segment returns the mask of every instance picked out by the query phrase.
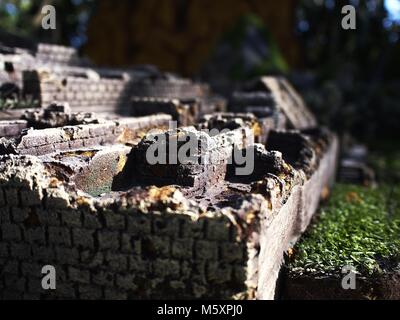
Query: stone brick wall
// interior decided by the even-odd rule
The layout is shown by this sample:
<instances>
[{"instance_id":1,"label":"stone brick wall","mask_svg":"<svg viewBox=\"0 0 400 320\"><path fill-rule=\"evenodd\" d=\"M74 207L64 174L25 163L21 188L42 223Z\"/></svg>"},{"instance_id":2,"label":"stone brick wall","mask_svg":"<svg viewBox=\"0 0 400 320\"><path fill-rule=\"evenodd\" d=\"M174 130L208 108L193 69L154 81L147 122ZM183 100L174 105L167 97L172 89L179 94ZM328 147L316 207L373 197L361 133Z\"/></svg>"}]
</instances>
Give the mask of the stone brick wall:
<instances>
[{"instance_id":1,"label":"stone brick wall","mask_svg":"<svg viewBox=\"0 0 400 320\"><path fill-rule=\"evenodd\" d=\"M104 112L121 111L129 107L130 103L129 85L129 81L123 78L123 72L118 73L119 78L113 78L101 77L95 70L83 68L78 69L74 68L64 67L57 72L51 71L51 78L47 70L23 71L23 79L24 93L27 95L32 95L35 99L39 100L42 106L46 106L54 101L67 101L75 111L89 111ZM94 79L90 78L90 72L94 75Z\"/></svg>"},{"instance_id":2,"label":"stone brick wall","mask_svg":"<svg viewBox=\"0 0 400 320\"><path fill-rule=\"evenodd\" d=\"M3 121L2 121L0 119L0 137L12 137L20 135L21 131L27 127L27 122L24 120Z\"/></svg>"},{"instance_id":3,"label":"stone brick wall","mask_svg":"<svg viewBox=\"0 0 400 320\"><path fill-rule=\"evenodd\" d=\"M54 181L47 179L43 169L33 157L10 156L3 160L8 166L11 162L30 166L29 172L16 172L1 166L0 180L0 299L77 298L83 299L198 298L229 298L245 291L247 256L246 242L238 236L237 229L225 215L206 216L193 218L193 210L186 208L180 214L175 202L173 213L169 208L151 208L146 212L138 206L134 209L123 203L109 205L92 203L90 199L77 194L67 192ZM57 290L43 291L41 284L41 268L45 265L54 265L57 273Z\"/></svg>"},{"instance_id":4,"label":"stone brick wall","mask_svg":"<svg viewBox=\"0 0 400 320\"><path fill-rule=\"evenodd\" d=\"M225 109L225 99L213 95L207 86L149 67L123 71L66 65L75 55L74 50L51 46L41 46L36 54L11 51L16 58L25 53L32 63L15 63L17 77L24 73L23 93L20 98L31 96L40 100L42 109L26 110L0 111L0 118L21 120L0 121L0 299L51 299L244 298L273 299L277 280L284 253L305 229L317 207L320 194L334 174L337 146L334 135L313 128L317 123L293 88L282 78L263 77L243 87L243 91L233 94L230 104L230 111L255 113L214 113ZM156 136L150 129L155 129L170 138L165 146L181 148L192 134L196 137L192 162L151 164L145 156L150 147L155 146ZM253 153L254 172L244 176L235 173L242 164L234 158L236 151ZM55 290L43 290L41 268L46 265L54 265L57 278ZM229 129L229 131L209 135L196 129ZM180 129L168 130L171 119L178 120ZM115 113L127 113L137 117L116 118ZM97 116L86 111L107 112L107 116ZM298 130L286 132L286 126ZM191 123L198 127L181 127Z\"/></svg>"},{"instance_id":5,"label":"stone brick wall","mask_svg":"<svg viewBox=\"0 0 400 320\"><path fill-rule=\"evenodd\" d=\"M20 154L41 155L49 153L70 150L85 147L90 147L113 143L119 139L123 142L130 142L124 140L134 139L141 131L145 131L157 127L167 126L172 117L161 114L144 117L132 118L126 118L118 120L104 120L99 123L91 123L73 126L67 126L37 130L26 130L19 134L16 140L10 141L1 137L2 130L5 133L13 133L16 125L18 130L20 123L15 121L8 121L0 122L0 154L4 154L11 153Z\"/></svg>"},{"instance_id":6,"label":"stone brick wall","mask_svg":"<svg viewBox=\"0 0 400 320\"><path fill-rule=\"evenodd\" d=\"M62 46L39 43L34 51L24 48L7 47L0 43L0 85L6 82L11 82L17 84L20 89L22 89L23 77L22 72L25 70L30 70L35 67L44 66L83 66L87 64L87 62L80 58L74 48Z\"/></svg>"},{"instance_id":7,"label":"stone brick wall","mask_svg":"<svg viewBox=\"0 0 400 320\"><path fill-rule=\"evenodd\" d=\"M44 63L49 63L69 65L79 65L83 63L82 59L79 57L77 52L75 48L58 45L50 44L40 43L37 45L37 49L35 53L35 57L40 61Z\"/></svg>"}]
</instances>

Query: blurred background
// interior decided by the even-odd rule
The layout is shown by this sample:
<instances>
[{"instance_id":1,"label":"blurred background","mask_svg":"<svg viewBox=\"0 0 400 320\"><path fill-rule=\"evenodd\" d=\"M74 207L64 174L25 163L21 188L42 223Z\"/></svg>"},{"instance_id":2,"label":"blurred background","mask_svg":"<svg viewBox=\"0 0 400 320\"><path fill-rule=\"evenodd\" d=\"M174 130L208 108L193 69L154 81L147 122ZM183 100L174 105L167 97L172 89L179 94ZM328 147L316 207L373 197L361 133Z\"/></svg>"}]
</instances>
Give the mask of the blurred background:
<instances>
[{"instance_id":1,"label":"blurred background","mask_svg":"<svg viewBox=\"0 0 400 320\"><path fill-rule=\"evenodd\" d=\"M22 0L8 1L0 0L0 36L10 44L28 46L37 41L68 45L79 49L80 53L98 65L116 67L126 67L138 64L154 64L162 70L171 71L197 79L210 82L215 91L226 94L228 88L243 80L262 74L285 74L302 94L308 104L322 123L331 127L341 135L342 141L355 141L363 143L371 150L371 160L376 167L381 167L381 174L392 178L393 167L397 173L400 167L399 147L400 93L400 0L279 0L117 0ZM48 3L56 7L57 30L42 30L41 25L41 8ZM340 9L349 3L356 8L357 16L356 30L342 30L341 23L343 16Z\"/></svg>"}]
</instances>

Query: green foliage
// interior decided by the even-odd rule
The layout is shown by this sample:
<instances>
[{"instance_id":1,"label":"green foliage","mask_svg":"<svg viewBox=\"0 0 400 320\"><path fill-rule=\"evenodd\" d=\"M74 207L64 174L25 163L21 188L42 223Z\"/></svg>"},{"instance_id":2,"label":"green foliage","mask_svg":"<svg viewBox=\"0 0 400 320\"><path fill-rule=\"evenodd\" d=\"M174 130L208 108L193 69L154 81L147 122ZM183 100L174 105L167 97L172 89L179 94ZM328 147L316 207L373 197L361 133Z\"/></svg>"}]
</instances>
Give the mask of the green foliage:
<instances>
[{"instance_id":1,"label":"green foliage","mask_svg":"<svg viewBox=\"0 0 400 320\"><path fill-rule=\"evenodd\" d=\"M16 99L18 100L12 99L6 99L0 98L0 111L4 111L12 109L19 109L32 108L36 108L40 106L38 100L28 99Z\"/></svg>"},{"instance_id":2,"label":"green foliage","mask_svg":"<svg viewBox=\"0 0 400 320\"><path fill-rule=\"evenodd\" d=\"M288 73L289 67L272 35L267 29L262 20L257 16L250 14L245 14L234 25L234 26L226 31L212 52L210 60L205 67L205 72L208 78L226 76L230 79L243 80L270 73L277 74Z\"/></svg>"},{"instance_id":3,"label":"green foliage","mask_svg":"<svg viewBox=\"0 0 400 320\"><path fill-rule=\"evenodd\" d=\"M86 38L86 24L89 17L94 9L97 1L93 0L82 0L78 1L70 0L18 0L0 1L0 32L5 31L6 35L10 34L27 38L34 41L48 42L60 44L81 46ZM43 15L41 11L44 5L53 5L56 10L56 31L52 30L44 30L41 26Z\"/></svg>"},{"instance_id":4,"label":"green foliage","mask_svg":"<svg viewBox=\"0 0 400 320\"><path fill-rule=\"evenodd\" d=\"M245 45L246 33L250 27L254 29L262 38L265 44L268 48L268 53L259 64L249 71L246 71L244 67L245 61L238 61L237 68L233 73L233 77L239 79L244 79L264 75L267 73L284 73L288 72L289 68L284 58L271 34L267 29L261 19L254 15L244 15L232 29L227 31L224 38L233 45L234 52L238 51Z\"/></svg>"},{"instance_id":5,"label":"green foliage","mask_svg":"<svg viewBox=\"0 0 400 320\"><path fill-rule=\"evenodd\" d=\"M400 185L393 188L386 186L376 189L372 189L349 185L337 185L334 190L332 197L327 205L322 211L318 221L299 242L295 248L290 264L290 271L296 274L327 275L339 275L342 267L348 265L354 266L360 274L369 275L382 272L390 263L398 262L400 258Z\"/></svg>"},{"instance_id":6,"label":"green foliage","mask_svg":"<svg viewBox=\"0 0 400 320\"><path fill-rule=\"evenodd\" d=\"M297 12L297 17L299 21L306 22L308 27L304 30L300 30L299 34L305 47L304 57L308 66L316 66L323 75L329 78L337 74L340 66L350 62L352 63L356 74L361 77L371 76L379 66L375 65L369 65L366 63L377 63L382 57L383 52L390 47L389 38L391 31L384 27L383 21L387 16L383 0L370 1L374 4L364 1L360 1L354 4L357 14L357 27L356 32L345 30L341 28L341 22L344 15L341 12L343 6L349 3L346 1L331 1L331 5L326 5L328 1L301 0Z\"/></svg>"},{"instance_id":7,"label":"green foliage","mask_svg":"<svg viewBox=\"0 0 400 320\"><path fill-rule=\"evenodd\" d=\"M0 27L10 32L20 32L24 35L28 35L26 30L32 27L32 22L30 16L33 5L33 1L19 0L12 1L5 1L7 2L0 1Z\"/></svg>"},{"instance_id":8,"label":"green foliage","mask_svg":"<svg viewBox=\"0 0 400 320\"><path fill-rule=\"evenodd\" d=\"M315 77L315 85L310 91L304 95L307 103L319 119L340 133L349 133L362 142L367 143L374 138L386 139L392 137L397 130L400 113L398 106L400 89L397 82L400 72L400 41L399 37L400 23L393 23L389 25L388 16L383 0L369 1L353 1L357 14L357 30L345 30L340 27L343 16L340 9L349 2L343 0L329 1L300 0L296 14L298 23L297 27L298 35L304 49L304 65L307 69L312 70Z\"/></svg>"}]
</instances>

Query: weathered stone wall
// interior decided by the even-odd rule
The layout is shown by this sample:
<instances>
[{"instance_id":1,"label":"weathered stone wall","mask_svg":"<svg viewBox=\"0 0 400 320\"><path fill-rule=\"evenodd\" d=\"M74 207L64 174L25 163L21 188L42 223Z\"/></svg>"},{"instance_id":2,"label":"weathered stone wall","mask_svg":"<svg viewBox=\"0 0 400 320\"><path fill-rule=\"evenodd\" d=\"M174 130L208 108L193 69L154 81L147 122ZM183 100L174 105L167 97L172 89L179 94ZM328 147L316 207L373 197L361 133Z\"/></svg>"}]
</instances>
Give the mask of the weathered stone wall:
<instances>
[{"instance_id":1,"label":"weathered stone wall","mask_svg":"<svg viewBox=\"0 0 400 320\"><path fill-rule=\"evenodd\" d=\"M75 111L89 111L104 112L121 111L129 107L130 103L129 85L129 81L123 78L124 74L121 71L117 76L120 78L110 78L102 77L93 70L84 68L76 70L69 68L63 68L57 72L52 70L50 74L46 69L42 70L24 71L23 75L24 83L23 82L25 95L30 95L39 100L42 106L46 106L54 101L67 101ZM94 78L90 78L92 73Z\"/></svg>"},{"instance_id":2,"label":"weathered stone wall","mask_svg":"<svg viewBox=\"0 0 400 320\"><path fill-rule=\"evenodd\" d=\"M307 164L318 155L322 158L313 164L314 172L308 180L303 168L296 170L284 161L279 151L268 151L260 144L255 151L255 174L241 182L231 183L228 175L217 189L211 187L205 193L190 198L185 193L192 194L187 188L173 185L161 186L134 186L125 191L112 191L95 198L88 195L48 170L43 156L6 155L0 156L0 286L3 299L60 298L136 299L143 298L248 298L273 299L276 282L284 251L302 233L316 209L320 194L333 175L337 151L337 143L334 137L327 138L315 132L316 136L304 146L304 160ZM47 264L55 266L57 271L57 289L53 291L42 291L40 269Z\"/></svg>"},{"instance_id":3,"label":"weathered stone wall","mask_svg":"<svg viewBox=\"0 0 400 320\"><path fill-rule=\"evenodd\" d=\"M15 120L13 121L0 121L0 137L11 137L20 135L21 131L27 127L27 122L24 120Z\"/></svg>"},{"instance_id":4,"label":"weathered stone wall","mask_svg":"<svg viewBox=\"0 0 400 320\"><path fill-rule=\"evenodd\" d=\"M157 127L167 126L172 117L160 114L151 116L134 118L126 118L118 120L104 120L99 123L93 123L71 126L67 126L37 130L26 130L19 134L16 139L11 141L6 138L1 138L1 131L0 132L0 154L5 154L9 153L20 154L41 155L49 153L70 150L85 147L91 147L119 142L128 142L138 136L139 133ZM9 122L5 121L3 123L5 133L16 132L12 130L18 122L13 121ZM0 121L0 131L2 129L2 125Z\"/></svg>"},{"instance_id":5,"label":"weathered stone wall","mask_svg":"<svg viewBox=\"0 0 400 320\"><path fill-rule=\"evenodd\" d=\"M87 64L87 62L80 58L77 53L76 49L69 47L40 43L39 43L34 51L24 48L20 48L8 47L0 44L0 85L6 82L11 82L17 84L22 90L22 83L23 79L22 72L25 70L29 70L35 67L47 65L48 66L52 65L73 66L82 66Z\"/></svg>"},{"instance_id":6,"label":"weathered stone wall","mask_svg":"<svg viewBox=\"0 0 400 320\"><path fill-rule=\"evenodd\" d=\"M13 48L4 47L0 45L0 85L1 85L7 82L15 83L20 88L22 88L22 70L23 70L35 62L35 58L26 50Z\"/></svg>"},{"instance_id":7,"label":"weathered stone wall","mask_svg":"<svg viewBox=\"0 0 400 320\"><path fill-rule=\"evenodd\" d=\"M151 66L138 66L134 68L124 70L120 69L100 68L91 65L79 57L75 49L56 45L39 44L35 51L17 48L9 48L0 45L0 85L11 82L15 85L18 92L13 98L17 103L12 106L12 110L0 110L0 119L18 119L26 108L46 107L53 102L69 103L74 112L93 112L116 113L122 115L147 115L160 112L170 114L182 125L194 124L198 115L216 111L225 111L226 103L224 98L213 95L206 84L198 83L168 73L164 73ZM177 105L155 103L149 98L161 100L178 100Z\"/></svg>"},{"instance_id":8,"label":"weathered stone wall","mask_svg":"<svg viewBox=\"0 0 400 320\"><path fill-rule=\"evenodd\" d=\"M211 94L207 86L147 67L127 71L87 68L64 64L75 56L74 51L50 46L39 48L31 66L20 64L16 70L19 76L24 69L23 94L39 100L43 108L34 110L16 109L14 114L0 111L0 118L19 118L24 120L0 122L0 299L127 299L160 298L248 298L273 299L279 270L284 252L292 241L305 229L317 207L319 196L333 174L337 145L333 134L309 129L316 125L314 117L307 110L301 99L284 79L263 78L247 86L231 100L230 110L255 114L214 114L225 109L225 100ZM228 133L207 135L191 127L168 131L168 147L186 142L190 132L208 144L195 145L194 162L188 163L150 164L144 155L155 142L153 128L164 133L171 119L178 120L178 126L193 124L199 129L229 129ZM234 157L235 151L254 152L254 172L243 177L235 172L241 165ZM41 285L41 268L46 265L55 266L57 274L56 290L45 291ZM70 112L68 102L73 111L107 112L107 116L97 117L92 114ZM115 113L147 116L115 119ZM60 56L47 63L43 60L59 51ZM290 132L283 131L287 126L298 130Z\"/></svg>"},{"instance_id":9,"label":"weathered stone wall","mask_svg":"<svg viewBox=\"0 0 400 320\"><path fill-rule=\"evenodd\" d=\"M332 179L336 170L336 160L338 149L338 142L336 138L331 142L328 149L320 161L318 168L304 184L294 186L288 199L284 204L280 203L276 204L275 212L280 212L273 217L262 222L260 238L260 245L262 249L259 256L259 269L264 271L260 275L258 282L258 286L257 299L274 299L276 290L276 281L271 281L271 279L277 279L284 257L278 253L282 252L286 252L298 239L306 229L318 207L321 195L326 187L327 189L332 183ZM277 238L281 241L271 241ZM276 259L271 259L271 257L276 257Z\"/></svg>"},{"instance_id":10,"label":"weathered stone wall","mask_svg":"<svg viewBox=\"0 0 400 320\"><path fill-rule=\"evenodd\" d=\"M51 44L39 43L36 50L35 55L36 58L44 63L49 63L69 65L81 65L83 62L78 55L77 51L75 48L58 45Z\"/></svg>"},{"instance_id":11,"label":"weathered stone wall","mask_svg":"<svg viewBox=\"0 0 400 320\"><path fill-rule=\"evenodd\" d=\"M173 213L166 207L142 212L139 207L129 209L125 204L97 205L83 196L69 194L53 180L46 180L42 167L31 157L12 156L1 161L30 164L31 170L27 173L13 172L2 166L0 181L0 298L5 299L73 298L87 299L194 298L228 298L245 291L247 254L245 241L241 240L231 222L222 215L194 217L186 206L181 214L176 206ZM41 284L41 267L49 264L55 266L57 273L57 290L43 291Z\"/></svg>"}]
</instances>

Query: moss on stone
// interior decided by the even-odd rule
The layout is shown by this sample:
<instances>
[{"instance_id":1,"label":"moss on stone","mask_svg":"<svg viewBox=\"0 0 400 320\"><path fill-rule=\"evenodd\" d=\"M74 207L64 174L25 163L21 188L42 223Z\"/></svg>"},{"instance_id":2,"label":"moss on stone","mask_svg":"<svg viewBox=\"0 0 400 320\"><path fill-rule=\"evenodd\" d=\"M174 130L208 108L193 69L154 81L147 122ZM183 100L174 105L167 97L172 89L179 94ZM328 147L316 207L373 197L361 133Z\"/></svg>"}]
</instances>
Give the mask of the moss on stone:
<instances>
[{"instance_id":1,"label":"moss on stone","mask_svg":"<svg viewBox=\"0 0 400 320\"><path fill-rule=\"evenodd\" d=\"M343 266L348 265L355 267L358 273L367 276L384 272L397 267L400 261L400 186L391 187L387 186L382 186L377 189L373 189L350 185L338 185L334 188L332 196L327 205L322 210L317 222L311 226L309 230L298 243L290 260L290 273L299 275L304 274L327 276L340 274Z\"/></svg>"}]
</instances>

